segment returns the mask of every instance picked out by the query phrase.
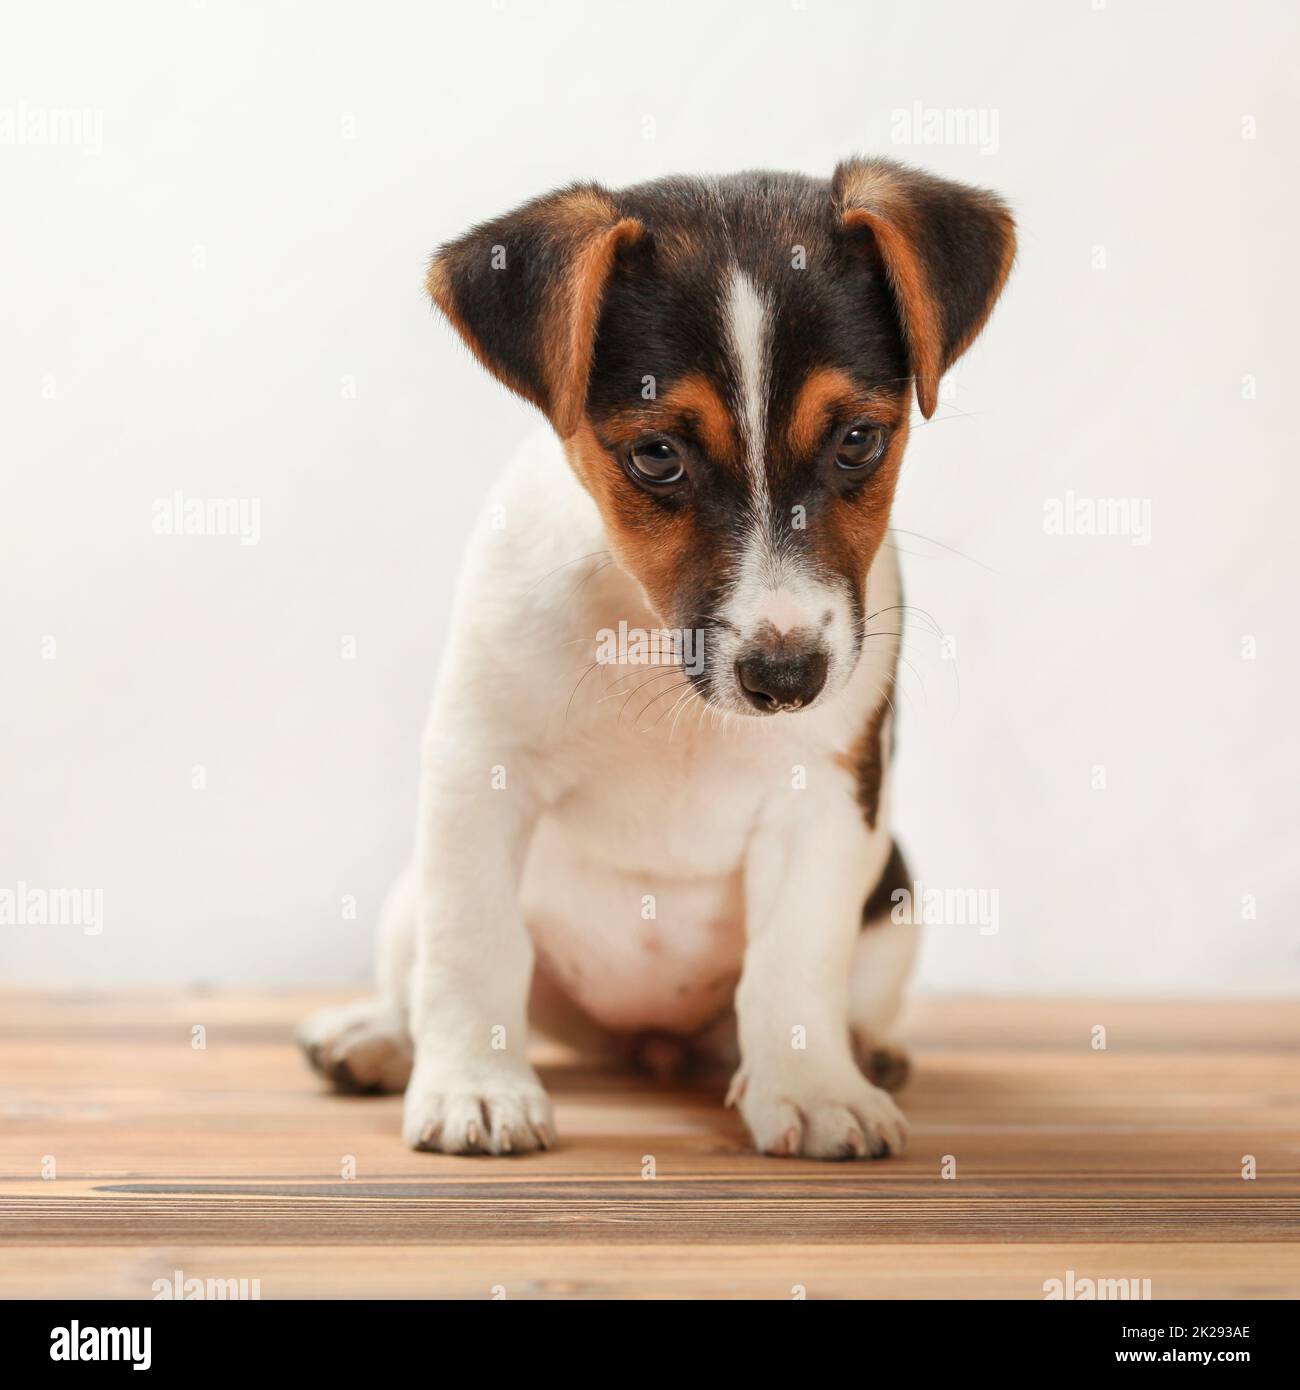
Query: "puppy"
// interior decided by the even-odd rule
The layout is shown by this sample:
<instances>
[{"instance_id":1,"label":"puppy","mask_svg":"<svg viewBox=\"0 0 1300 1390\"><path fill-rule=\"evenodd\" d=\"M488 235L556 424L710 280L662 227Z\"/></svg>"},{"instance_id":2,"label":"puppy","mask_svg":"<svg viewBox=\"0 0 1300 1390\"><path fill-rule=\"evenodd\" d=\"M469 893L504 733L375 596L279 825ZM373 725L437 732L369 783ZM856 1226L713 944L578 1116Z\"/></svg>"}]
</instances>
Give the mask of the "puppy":
<instances>
[{"instance_id":1,"label":"puppy","mask_svg":"<svg viewBox=\"0 0 1300 1390\"><path fill-rule=\"evenodd\" d=\"M887 1090L907 1069L890 1033L916 948L916 926L891 920L891 893L909 879L889 826L894 677L902 614L896 559L884 542L915 396L922 416L934 413L941 376L982 328L1013 263L1014 222L997 197L882 160L849 160L828 181L782 173L669 178L617 192L577 183L477 227L435 254L427 282L433 301L486 369L545 413L553 430L515 458L471 542L425 737L414 858L382 910L378 998L308 1019L299 1037L313 1063L343 1089L405 1090L404 1138L417 1149L504 1154L547 1148L556 1136L551 1105L526 1054L528 1021L582 1044L614 1040L665 1070L691 1052L736 1066L730 1093L761 1153L830 1159L877 1157L903 1148L907 1125Z\"/></svg>"}]
</instances>

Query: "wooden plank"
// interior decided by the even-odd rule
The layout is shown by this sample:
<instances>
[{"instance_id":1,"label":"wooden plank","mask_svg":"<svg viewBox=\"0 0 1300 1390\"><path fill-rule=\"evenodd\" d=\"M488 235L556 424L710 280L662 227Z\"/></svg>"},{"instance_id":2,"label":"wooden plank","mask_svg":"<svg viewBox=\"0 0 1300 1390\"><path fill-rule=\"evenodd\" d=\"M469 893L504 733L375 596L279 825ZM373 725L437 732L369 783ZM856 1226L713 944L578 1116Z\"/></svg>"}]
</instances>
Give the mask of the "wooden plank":
<instances>
[{"instance_id":1,"label":"wooden plank","mask_svg":"<svg viewBox=\"0 0 1300 1390\"><path fill-rule=\"evenodd\" d=\"M1280 1244L1220 1243L1181 1244L1135 1243L1118 1250L1108 1243L936 1244L821 1245L799 1240L773 1245L730 1245L699 1241L647 1246L620 1243L597 1247L548 1240L489 1245L349 1245L129 1243L113 1246L14 1244L5 1247L0 1269L0 1297L30 1297L35 1279L50 1296L149 1299L156 1279L174 1282L178 1269L186 1278L250 1280L262 1299L334 1297L490 1299L500 1288L507 1298L795 1298L800 1286L808 1299L911 1298L1042 1299L1046 1280L1076 1277L1151 1280L1152 1298L1291 1298L1300 1287L1300 1250Z\"/></svg>"},{"instance_id":2,"label":"wooden plank","mask_svg":"<svg viewBox=\"0 0 1300 1390\"><path fill-rule=\"evenodd\" d=\"M512 1297L790 1297L795 1284L814 1297L1041 1297L1043 1280L1064 1275L1152 1279L1154 1296L1300 1296L1300 1010L1290 1001L921 1000L909 1030L917 1077L903 1097L914 1139L903 1158L873 1164L827 1165L754 1156L716 1077L666 1085L549 1051L543 1060L564 1141L554 1153L507 1160L414 1154L399 1142L397 1098L341 1098L323 1092L287 1042L292 1022L320 998L140 991L102 995L0 993L0 1295L148 1296L152 1282L178 1268L195 1277L260 1278L263 1296L487 1296L499 1285ZM1107 1049L1093 1050L1093 1027L1106 1027ZM191 1047L193 1027L205 1029L205 1048Z\"/></svg>"}]
</instances>

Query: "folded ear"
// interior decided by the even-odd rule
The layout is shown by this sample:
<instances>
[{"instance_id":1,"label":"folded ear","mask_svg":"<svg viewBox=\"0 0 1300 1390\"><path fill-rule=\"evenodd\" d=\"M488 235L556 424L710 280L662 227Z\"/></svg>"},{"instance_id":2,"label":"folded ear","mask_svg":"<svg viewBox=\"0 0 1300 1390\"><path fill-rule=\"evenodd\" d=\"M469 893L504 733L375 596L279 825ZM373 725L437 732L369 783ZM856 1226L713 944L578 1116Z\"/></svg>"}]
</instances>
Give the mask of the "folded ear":
<instances>
[{"instance_id":1,"label":"folded ear","mask_svg":"<svg viewBox=\"0 0 1300 1390\"><path fill-rule=\"evenodd\" d=\"M584 408L593 345L605 287L621 249L641 240L646 232L637 220L621 217L609 194L596 184L574 184L482 225L439 249L431 263L426 284L435 303L488 370L547 414L562 439L576 430Z\"/></svg>"},{"instance_id":2,"label":"folded ear","mask_svg":"<svg viewBox=\"0 0 1300 1390\"><path fill-rule=\"evenodd\" d=\"M1015 252L1015 226L1006 205L992 193L930 176L888 160L852 160L839 164L832 179L832 193L845 230L875 245L894 296L910 359L919 407L928 419L936 409L939 380L980 331L1005 283Z\"/></svg>"}]
</instances>

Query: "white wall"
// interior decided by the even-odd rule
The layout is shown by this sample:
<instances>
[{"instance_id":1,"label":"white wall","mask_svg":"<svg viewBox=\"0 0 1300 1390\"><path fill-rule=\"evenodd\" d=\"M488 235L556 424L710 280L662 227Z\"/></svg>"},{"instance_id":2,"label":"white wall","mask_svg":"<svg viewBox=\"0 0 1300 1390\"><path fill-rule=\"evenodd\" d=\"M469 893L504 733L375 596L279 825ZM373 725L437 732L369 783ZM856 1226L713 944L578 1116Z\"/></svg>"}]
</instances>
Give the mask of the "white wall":
<instances>
[{"instance_id":1,"label":"white wall","mask_svg":"<svg viewBox=\"0 0 1300 1390\"><path fill-rule=\"evenodd\" d=\"M771 166L824 174L851 151L890 153L1003 192L1021 220L1020 264L989 331L955 373L955 393L911 444L897 513L910 595L956 640L955 664L914 624L901 733L900 834L927 882L998 889L999 933L935 928L923 966L928 985L996 990L1286 990L1300 985L1297 904L1296 404L1297 47L1294 8L1281 3L840 4L829 0L696 3L183 4L27 3L7 6L0 39L0 428L4 454L0 534L0 885L102 887L106 929L0 926L0 963L9 979L309 981L364 978L377 899L409 847L417 739L466 527L498 462L535 420L480 371L422 300L423 258L441 238L575 176L622 184L665 173ZM154 535L152 503L174 493L259 500L260 541ZM1044 504L1066 495L1150 502L1151 541L1044 534ZM895 112L915 106L982 110L980 145L903 146ZM42 144L40 122L73 109L87 113Z\"/></svg>"}]
</instances>

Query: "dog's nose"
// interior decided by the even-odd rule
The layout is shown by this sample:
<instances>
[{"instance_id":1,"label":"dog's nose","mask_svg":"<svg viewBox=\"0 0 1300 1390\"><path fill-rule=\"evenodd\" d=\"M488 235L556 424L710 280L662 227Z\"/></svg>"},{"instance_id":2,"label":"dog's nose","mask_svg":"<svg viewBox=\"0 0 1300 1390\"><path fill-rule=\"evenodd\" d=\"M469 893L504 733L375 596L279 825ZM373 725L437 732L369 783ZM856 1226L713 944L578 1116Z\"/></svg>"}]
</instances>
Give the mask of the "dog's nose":
<instances>
[{"instance_id":1,"label":"dog's nose","mask_svg":"<svg viewBox=\"0 0 1300 1390\"><path fill-rule=\"evenodd\" d=\"M736 662L737 680L748 699L760 713L774 713L786 710L795 710L812 702L822 690L827 676L828 664L825 652L816 648L798 654L755 652L743 657Z\"/></svg>"}]
</instances>

